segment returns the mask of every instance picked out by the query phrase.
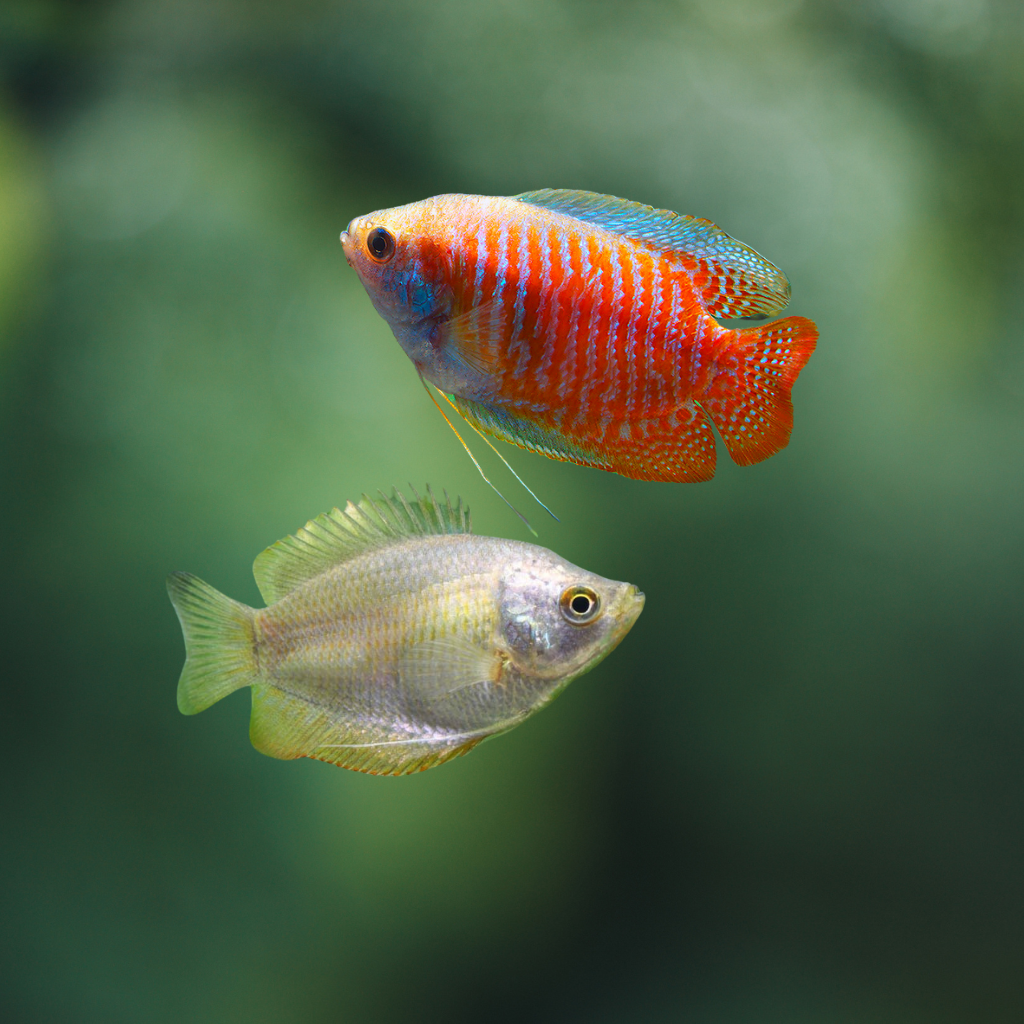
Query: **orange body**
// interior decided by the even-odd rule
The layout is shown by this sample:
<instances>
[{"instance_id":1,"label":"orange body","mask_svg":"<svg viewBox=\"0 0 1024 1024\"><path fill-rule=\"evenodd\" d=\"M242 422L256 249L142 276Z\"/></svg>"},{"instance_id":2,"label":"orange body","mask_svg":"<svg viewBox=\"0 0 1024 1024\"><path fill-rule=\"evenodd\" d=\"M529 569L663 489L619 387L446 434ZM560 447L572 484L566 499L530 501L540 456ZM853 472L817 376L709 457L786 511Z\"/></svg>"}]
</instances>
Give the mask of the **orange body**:
<instances>
[{"instance_id":1,"label":"orange body","mask_svg":"<svg viewBox=\"0 0 1024 1024\"><path fill-rule=\"evenodd\" d=\"M787 444L792 422L789 388L813 350L817 332L810 320L793 318L739 332L720 326L714 316L755 314L788 296L788 282L773 266L708 223L626 203L597 221L521 198L444 196L355 220L348 233L347 254L376 230L389 232L396 248L377 279L350 255L375 301L423 375L453 396L463 415L490 432L549 455L643 479L705 480L715 473L715 448L709 417L737 463L758 462ZM678 236L684 227L704 245L678 249L641 234L658 215ZM725 252L709 253L706 235Z\"/></svg>"}]
</instances>

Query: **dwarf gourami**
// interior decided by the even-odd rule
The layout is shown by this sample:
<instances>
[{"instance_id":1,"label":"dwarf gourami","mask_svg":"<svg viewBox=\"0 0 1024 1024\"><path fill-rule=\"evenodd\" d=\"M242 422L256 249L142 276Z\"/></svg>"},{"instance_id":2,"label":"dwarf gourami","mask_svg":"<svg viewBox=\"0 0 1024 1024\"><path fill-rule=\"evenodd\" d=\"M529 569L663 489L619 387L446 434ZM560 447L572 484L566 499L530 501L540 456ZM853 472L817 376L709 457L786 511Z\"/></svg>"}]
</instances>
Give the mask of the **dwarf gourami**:
<instances>
[{"instance_id":1,"label":"dwarf gourami","mask_svg":"<svg viewBox=\"0 0 1024 1024\"><path fill-rule=\"evenodd\" d=\"M278 758L310 757L372 774L404 774L432 767L469 750L484 739L510 729L552 700L571 681L593 667L624 638L643 608L644 596L635 586L606 579L574 566L549 550L528 543L472 535L468 507L436 500L430 490L408 502L399 492L332 510L264 551L255 561L254 574L267 608L254 609L230 599L193 575L173 572L167 586L185 637L186 661L178 686L178 705L183 714L196 714L240 687L252 687L251 740L259 751Z\"/></svg>"},{"instance_id":2,"label":"dwarf gourami","mask_svg":"<svg viewBox=\"0 0 1024 1024\"><path fill-rule=\"evenodd\" d=\"M355 218L341 237L347 261L355 268L372 301L423 378L446 394L473 427L544 455L645 480L700 481L712 478L717 461L712 422L736 464L747 465L763 460L787 445L792 427L791 387L816 346L817 328L800 316L741 330L720 326L718 319L767 318L787 306L791 285L779 269L709 221L590 192L545 189L512 197L445 195Z\"/></svg>"}]
</instances>

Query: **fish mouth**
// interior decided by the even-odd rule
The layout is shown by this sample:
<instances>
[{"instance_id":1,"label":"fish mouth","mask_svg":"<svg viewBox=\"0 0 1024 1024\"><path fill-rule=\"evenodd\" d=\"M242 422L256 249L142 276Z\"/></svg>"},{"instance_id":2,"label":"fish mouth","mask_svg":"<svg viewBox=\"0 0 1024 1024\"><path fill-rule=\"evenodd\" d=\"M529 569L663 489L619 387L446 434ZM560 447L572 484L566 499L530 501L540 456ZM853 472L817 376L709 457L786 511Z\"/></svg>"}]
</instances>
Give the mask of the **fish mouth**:
<instances>
[{"instance_id":1,"label":"fish mouth","mask_svg":"<svg viewBox=\"0 0 1024 1024\"><path fill-rule=\"evenodd\" d=\"M351 253L352 239L350 232L353 226L351 222L346 229L340 233L340 240L348 266L354 266Z\"/></svg>"},{"instance_id":2,"label":"fish mouth","mask_svg":"<svg viewBox=\"0 0 1024 1024\"><path fill-rule=\"evenodd\" d=\"M628 594L627 598L628 604L628 609L624 618L624 626L623 635L630 630L635 623L644 608L646 599L645 594L636 586L632 584L632 592Z\"/></svg>"},{"instance_id":3,"label":"fish mouth","mask_svg":"<svg viewBox=\"0 0 1024 1024\"><path fill-rule=\"evenodd\" d=\"M613 628L614 642L611 647L616 646L632 628L643 610L646 598L643 592L634 585L630 585L622 593L617 603L618 613L618 620Z\"/></svg>"}]
</instances>

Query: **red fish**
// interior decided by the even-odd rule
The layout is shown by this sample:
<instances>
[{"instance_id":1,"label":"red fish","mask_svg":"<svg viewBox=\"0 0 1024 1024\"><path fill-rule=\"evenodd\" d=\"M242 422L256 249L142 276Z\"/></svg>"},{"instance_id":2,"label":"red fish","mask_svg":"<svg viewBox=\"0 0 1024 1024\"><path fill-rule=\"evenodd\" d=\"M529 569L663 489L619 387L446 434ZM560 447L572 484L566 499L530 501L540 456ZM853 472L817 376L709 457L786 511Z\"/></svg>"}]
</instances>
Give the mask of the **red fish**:
<instances>
[{"instance_id":1,"label":"red fish","mask_svg":"<svg viewBox=\"0 0 1024 1024\"><path fill-rule=\"evenodd\" d=\"M608 196L573 190L542 190L513 197L445 195L355 218L341 237L347 260L356 269L373 302L423 377L451 396L462 415L485 432L548 456L645 480L702 481L713 477L716 461L713 422L735 463L748 466L775 454L788 443L792 426L791 387L815 348L818 331L812 321L798 316L740 330L720 326L718 318L767 318L789 302L790 283L779 269L708 221Z\"/></svg>"}]
</instances>

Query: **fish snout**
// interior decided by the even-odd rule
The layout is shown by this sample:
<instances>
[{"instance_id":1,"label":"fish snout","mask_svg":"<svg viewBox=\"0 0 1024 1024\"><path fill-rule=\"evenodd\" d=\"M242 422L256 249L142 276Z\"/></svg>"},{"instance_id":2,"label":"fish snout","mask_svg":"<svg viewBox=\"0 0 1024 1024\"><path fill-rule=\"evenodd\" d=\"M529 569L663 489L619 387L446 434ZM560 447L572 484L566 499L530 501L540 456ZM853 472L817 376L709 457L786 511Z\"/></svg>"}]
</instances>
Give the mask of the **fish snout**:
<instances>
[{"instance_id":1,"label":"fish snout","mask_svg":"<svg viewBox=\"0 0 1024 1024\"><path fill-rule=\"evenodd\" d=\"M630 628L642 612L646 600L645 595L639 588L634 585L629 585L625 595L624 610L625 614L624 616L628 624L626 628Z\"/></svg>"},{"instance_id":2,"label":"fish snout","mask_svg":"<svg viewBox=\"0 0 1024 1024\"><path fill-rule=\"evenodd\" d=\"M351 267L353 264L352 249L354 245L354 236L356 228L356 221L354 220L349 222L347 227L340 235L340 239L346 259Z\"/></svg>"}]
</instances>

